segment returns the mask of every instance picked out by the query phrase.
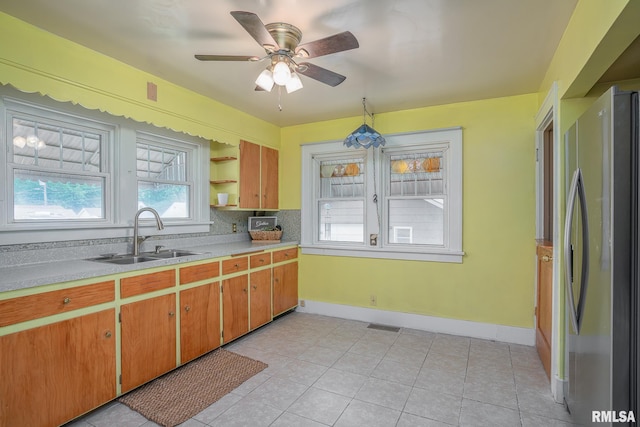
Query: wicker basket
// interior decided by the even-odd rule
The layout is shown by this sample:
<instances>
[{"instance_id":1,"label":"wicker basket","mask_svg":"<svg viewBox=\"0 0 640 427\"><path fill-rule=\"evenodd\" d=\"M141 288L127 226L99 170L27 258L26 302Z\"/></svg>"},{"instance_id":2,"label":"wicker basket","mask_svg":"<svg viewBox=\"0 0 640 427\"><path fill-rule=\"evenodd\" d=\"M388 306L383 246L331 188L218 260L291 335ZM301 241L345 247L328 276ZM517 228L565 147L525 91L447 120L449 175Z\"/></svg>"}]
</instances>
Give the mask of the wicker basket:
<instances>
[{"instance_id":1,"label":"wicker basket","mask_svg":"<svg viewBox=\"0 0 640 427\"><path fill-rule=\"evenodd\" d=\"M282 230L276 230L272 231L250 231L251 238L255 241L265 241L265 242L269 241L271 242L276 241L280 241L282 234Z\"/></svg>"}]
</instances>

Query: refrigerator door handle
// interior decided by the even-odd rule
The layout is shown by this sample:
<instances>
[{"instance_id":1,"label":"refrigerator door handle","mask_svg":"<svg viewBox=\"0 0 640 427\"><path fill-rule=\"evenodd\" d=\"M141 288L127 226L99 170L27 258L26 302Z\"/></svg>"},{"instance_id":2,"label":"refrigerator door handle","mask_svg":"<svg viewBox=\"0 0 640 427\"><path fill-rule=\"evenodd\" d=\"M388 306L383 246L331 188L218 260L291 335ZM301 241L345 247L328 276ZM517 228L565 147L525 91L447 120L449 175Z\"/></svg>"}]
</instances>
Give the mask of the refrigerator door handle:
<instances>
[{"instance_id":1,"label":"refrigerator door handle","mask_svg":"<svg viewBox=\"0 0 640 427\"><path fill-rule=\"evenodd\" d=\"M582 321L582 315L584 311L586 294L589 278L589 236L588 219L586 197L581 170L578 168L574 173L571 184L568 199L567 213L565 219L564 249L565 269L565 279L567 295L571 320L574 331L579 334ZM575 205L577 195L580 203L582 230L582 259L581 272L578 302L576 307L573 291L573 284L571 242L571 233L573 226L573 216Z\"/></svg>"}]
</instances>

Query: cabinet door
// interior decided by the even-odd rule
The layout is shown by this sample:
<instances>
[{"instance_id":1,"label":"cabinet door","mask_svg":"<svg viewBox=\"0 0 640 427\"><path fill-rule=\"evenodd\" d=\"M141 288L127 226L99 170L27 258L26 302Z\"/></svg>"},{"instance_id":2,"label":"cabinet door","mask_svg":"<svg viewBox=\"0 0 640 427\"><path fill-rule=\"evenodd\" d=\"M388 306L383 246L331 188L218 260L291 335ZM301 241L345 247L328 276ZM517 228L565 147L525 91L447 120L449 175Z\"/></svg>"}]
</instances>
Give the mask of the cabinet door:
<instances>
[{"instance_id":1,"label":"cabinet door","mask_svg":"<svg viewBox=\"0 0 640 427\"><path fill-rule=\"evenodd\" d=\"M185 363L220 346L220 310L219 283L215 282L186 290L180 291L180 333L181 363Z\"/></svg>"},{"instance_id":2,"label":"cabinet door","mask_svg":"<svg viewBox=\"0 0 640 427\"><path fill-rule=\"evenodd\" d=\"M121 343L122 385L122 392L128 391L146 382L163 374L176 367L176 318L175 313L176 307L175 294L169 294L123 305L121 309L121 323L122 339Z\"/></svg>"},{"instance_id":3,"label":"cabinet door","mask_svg":"<svg viewBox=\"0 0 640 427\"><path fill-rule=\"evenodd\" d=\"M240 199L239 204L239 208L260 208L260 145L255 144L245 141L240 141L240 184L239 195Z\"/></svg>"},{"instance_id":4,"label":"cabinet door","mask_svg":"<svg viewBox=\"0 0 640 427\"><path fill-rule=\"evenodd\" d=\"M248 332L249 328L248 316L249 312L248 299L248 275L243 275L228 279L222 281L223 303L223 338L224 342L228 342Z\"/></svg>"},{"instance_id":5,"label":"cabinet door","mask_svg":"<svg viewBox=\"0 0 640 427\"><path fill-rule=\"evenodd\" d=\"M111 309L0 337L0 426L28 426L32 427L60 425L116 397L115 316L115 309Z\"/></svg>"},{"instance_id":6,"label":"cabinet door","mask_svg":"<svg viewBox=\"0 0 640 427\"><path fill-rule=\"evenodd\" d=\"M273 267L273 315L275 316L295 307L298 303L298 262L293 262Z\"/></svg>"},{"instance_id":7,"label":"cabinet door","mask_svg":"<svg viewBox=\"0 0 640 427\"><path fill-rule=\"evenodd\" d=\"M271 316L272 312L271 307L271 268L250 273L250 328L254 329L272 320Z\"/></svg>"},{"instance_id":8,"label":"cabinet door","mask_svg":"<svg viewBox=\"0 0 640 427\"><path fill-rule=\"evenodd\" d=\"M279 154L277 150L263 146L261 149L261 181L262 209L278 209L278 205L279 201L278 196L278 158Z\"/></svg>"}]
</instances>

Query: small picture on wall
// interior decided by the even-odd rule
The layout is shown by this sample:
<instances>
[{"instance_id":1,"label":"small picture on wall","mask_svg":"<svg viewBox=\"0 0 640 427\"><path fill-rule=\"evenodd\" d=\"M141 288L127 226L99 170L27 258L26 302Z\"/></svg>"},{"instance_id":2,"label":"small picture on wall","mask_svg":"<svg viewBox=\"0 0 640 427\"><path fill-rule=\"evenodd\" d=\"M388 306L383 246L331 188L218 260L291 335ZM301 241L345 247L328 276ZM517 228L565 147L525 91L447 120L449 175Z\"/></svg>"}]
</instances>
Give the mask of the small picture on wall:
<instances>
[{"instance_id":1,"label":"small picture on wall","mask_svg":"<svg viewBox=\"0 0 640 427\"><path fill-rule=\"evenodd\" d=\"M257 231L274 230L277 224L277 217L273 216L262 216L258 217L249 217L248 222L248 231Z\"/></svg>"}]
</instances>

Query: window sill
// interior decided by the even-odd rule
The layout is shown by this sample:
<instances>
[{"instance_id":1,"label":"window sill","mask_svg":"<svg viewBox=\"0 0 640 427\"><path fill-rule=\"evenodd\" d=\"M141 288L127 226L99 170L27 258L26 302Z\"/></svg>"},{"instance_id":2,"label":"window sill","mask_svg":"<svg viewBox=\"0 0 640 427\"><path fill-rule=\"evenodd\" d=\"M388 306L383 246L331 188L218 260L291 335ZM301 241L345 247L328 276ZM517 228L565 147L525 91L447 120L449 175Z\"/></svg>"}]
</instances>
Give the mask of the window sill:
<instances>
[{"instance_id":1,"label":"window sill","mask_svg":"<svg viewBox=\"0 0 640 427\"><path fill-rule=\"evenodd\" d=\"M305 245L301 245L302 250L302 254L316 255L341 256L363 258L388 259L401 260L423 261L457 263L461 263L465 252L445 251L432 251L428 252L422 251L420 252L386 248L382 249L378 248L373 249L365 248L349 248L337 246L321 245Z\"/></svg>"}]
</instances>

